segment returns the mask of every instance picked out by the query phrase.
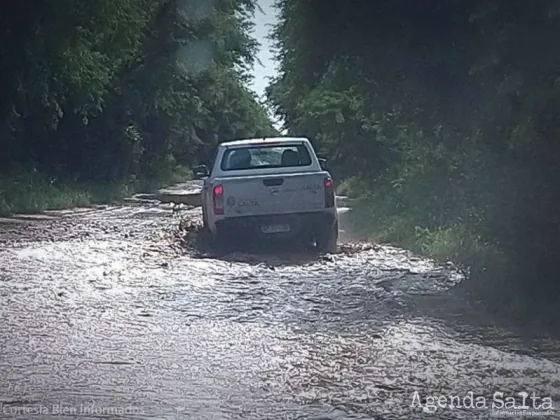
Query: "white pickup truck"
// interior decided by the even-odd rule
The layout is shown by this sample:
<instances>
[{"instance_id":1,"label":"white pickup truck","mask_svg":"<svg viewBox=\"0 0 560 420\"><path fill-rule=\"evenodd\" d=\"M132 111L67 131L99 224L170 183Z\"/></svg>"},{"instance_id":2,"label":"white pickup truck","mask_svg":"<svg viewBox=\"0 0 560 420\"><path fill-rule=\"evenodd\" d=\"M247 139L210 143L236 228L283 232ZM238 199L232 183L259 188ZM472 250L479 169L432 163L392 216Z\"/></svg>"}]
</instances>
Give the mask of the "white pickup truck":
<instances>
[{"instance_id":1,"label":"white pickup truck","mask_svg":"<svg viewBox=\"0 0 560 420\"><path fill-rule=\"evenodd\" d=\"M319 250L325 252L335 252L337 247L338 221L333 180L326 168L326 160L318 158L308 138L281 137L240 140L222 143L217 148L214 161L210 169L205 164L194 168L195 177L203 180L202 205L204 228L210 231L214 238L220 241L228 237L232 240L242 240L248 236L295 239L306 242L314 242Z\"/></svg>"}]
</instances>

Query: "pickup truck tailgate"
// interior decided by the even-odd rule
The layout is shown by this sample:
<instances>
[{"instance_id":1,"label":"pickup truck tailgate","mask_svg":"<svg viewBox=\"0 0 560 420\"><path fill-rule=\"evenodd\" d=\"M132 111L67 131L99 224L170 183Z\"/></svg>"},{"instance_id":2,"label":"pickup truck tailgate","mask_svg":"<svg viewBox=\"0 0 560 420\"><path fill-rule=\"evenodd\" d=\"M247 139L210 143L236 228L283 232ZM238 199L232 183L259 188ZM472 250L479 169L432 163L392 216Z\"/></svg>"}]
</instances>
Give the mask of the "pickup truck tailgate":
<instances>
[{"instance_id":1,"label":"pickup truck tailgate","mask_svg":"<svg viewBox=\"0 0 560 420\"><path fill-rule=\"evenodd\" d=\"M277 214L294 213L321 210L325 208L325 199L324 182L326 175L322 173L311 173L303 174L290 174L225 178L220 181L224 188L224 216L230 217Z\"/></svg>"}]
</instances>

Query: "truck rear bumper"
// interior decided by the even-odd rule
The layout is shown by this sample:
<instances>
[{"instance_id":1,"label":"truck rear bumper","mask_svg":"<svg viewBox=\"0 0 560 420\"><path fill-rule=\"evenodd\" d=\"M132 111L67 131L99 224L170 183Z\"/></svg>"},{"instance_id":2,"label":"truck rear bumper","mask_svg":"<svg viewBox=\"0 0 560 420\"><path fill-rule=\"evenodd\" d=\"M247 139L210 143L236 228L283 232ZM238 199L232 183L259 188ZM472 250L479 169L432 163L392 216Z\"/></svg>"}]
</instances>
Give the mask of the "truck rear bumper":
<instances>
[{"instance_id":1,"label":"truck rear bumper","mask_svg":"<svg viewBox=\"0 0 560 420\"><path fill-rule=\"evenodd\" d=\"M300 235L307 234L312 235L331 228L337 219L336 214L336 209L332 211L309 212L290 214L279 214L256 216L249 216L228 218L216 221L216 233L221 236L223 235L234 237L242 238L247 235L259 237L282 238L289 238ZM284 231L272 233L263 232L263 229L277 226L289 226L289 231Z\"/></svg>"}]
</instances>

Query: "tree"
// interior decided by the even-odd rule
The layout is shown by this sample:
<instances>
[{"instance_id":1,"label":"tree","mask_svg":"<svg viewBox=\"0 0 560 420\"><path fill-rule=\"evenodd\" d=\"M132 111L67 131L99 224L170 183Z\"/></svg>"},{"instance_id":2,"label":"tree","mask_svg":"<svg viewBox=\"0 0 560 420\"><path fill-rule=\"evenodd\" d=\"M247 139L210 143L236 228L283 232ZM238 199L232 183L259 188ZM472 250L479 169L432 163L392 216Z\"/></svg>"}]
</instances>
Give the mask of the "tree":
<instances>
[{"instance_id":1,"label":"tree","mask_svg":"<svg viewBox=\"0 0 560 420\"><path fill-rule=\"evenodd\" d=\"M509 274L528 291L535 292L533 280L537 275L543 295L558 303L560 286L553 278L559 267L553 250L558 249L560 197L555 184L560 166L560 145L556 140L558 128L560 59L554 41L560 32L559 2L487 1L454 2L446 0L360 0L351 2L307 0L277 0L281 20L273 32L281 72L268 89L269 101L290 132L309 136L332 158L334 170L341 176L357 176L367 181L375 197L374 218L390 221L398 216L413 237L415 226L433 232L459 228L509 256ZM470 255L464 262L476 265Z\"/></svg>"},{"instance_id":2,"label":"tree","mask_svg":"<svg viewBox=\"0 0 560 420\"><path fill-rule=\"evenodd\" d=\"M196 0L64 0L55 7L43 0L38 0L31 9L26 3L8 2L0 6L0 63L0 81L4 89L0 102L0 167L4 172L11 166L34 166L46 172L81 180L106 181L128 179L132 177L156 177L177 163L191 164L200 152L225 139L259 132L275 132L263 109L246 87L257 43L250 35L251 21L254 5L251 0L203 2Z\"/></svg>"}]
</instances>

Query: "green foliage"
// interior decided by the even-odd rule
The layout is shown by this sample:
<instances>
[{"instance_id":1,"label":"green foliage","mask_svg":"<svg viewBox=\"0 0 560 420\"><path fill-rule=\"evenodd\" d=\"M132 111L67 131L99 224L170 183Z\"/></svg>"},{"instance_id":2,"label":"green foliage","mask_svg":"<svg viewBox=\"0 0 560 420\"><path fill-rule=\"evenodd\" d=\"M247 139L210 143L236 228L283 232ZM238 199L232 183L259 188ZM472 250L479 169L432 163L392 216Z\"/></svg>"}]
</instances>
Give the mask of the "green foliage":
<instances>
[{"instance_id":1,"label":"green foliage","mask_svg":"<svg viewBox=\"0 0 560 420\"><path fill-rule=\"evenodd\" d=\"M534 296L534 302L559 302L560 284L554 279L560 267L556 253L560 246L560 194L555 182L560 174L560 144L557 140L560 127L557 116L560 109L560 58L554 41L560 33L560 2L490 1L452 2L444 0L413 1L387 0L332 1L325 9L318 0L277 0L281 19L274 32L281 72L268 89L268 99L290 133L307 135L330 157L333 170L339 177L355 177L371 191L370 224L381 238L409 245L424 253L455 259L472 266L474 284L483 284L474 278L487 278L490 271L494 277L484 287L511 299L511 295Z\"/></svg>"},{"instance_id":2,"label":"green foliage","mask_svg":"<svg viewBox=\"0 0 560 420\"><path fill-rule=\"evenodd\" d=\"M44 174L30 168L20 168L9 175L0 177L0 216L6 216L18 213L32 214L41 212L45 210L55 210L76 207L88 207L95 204L105 204L120 200L137 192L151 192L172 183L180 183L192 178L192 169L185 167L177 166L173 168L167 167L163 168L156 178L148 179L144 178L133 181L116 181L107 183L75 182L67 178Z\"/></svg>"},{"instance_id":3,"label":"green foliage","mask_svg":"<svg viewBox=\"0 0 560 420\"><path fill-rule=\"evenodd\" d=\"M133 182L140 178L157 178L179 165L188 165L205 156L216 143L238 137L275 133L264 109L246 86L257 43L250 35L252 14L255 6L252 0L221 1L187 0L61 0L55 7L45 0L39 0L31 6L25 2L5 2L0 5L0 81L3 92L0 102L0 172L9 173L23 166L79 182Z\"/></svg>"},{"instance_id":4,"label":"green foliage","mask_svg":"<svg viewBox=\"0 0 560 420\"><path fill-rule=\"evenodd\" d=\"M100 203L108 203L134 191L134 186L122 183L114 183L102 185L97 185L81 183L73 183L66 180L61 180L37 172L29 171L25 172L21 171L10 176L0 179L0 216L6 216L16 213L37 213L47 209L54 210L72 207L84 207Z\"/></svg>"}]
</instances>

